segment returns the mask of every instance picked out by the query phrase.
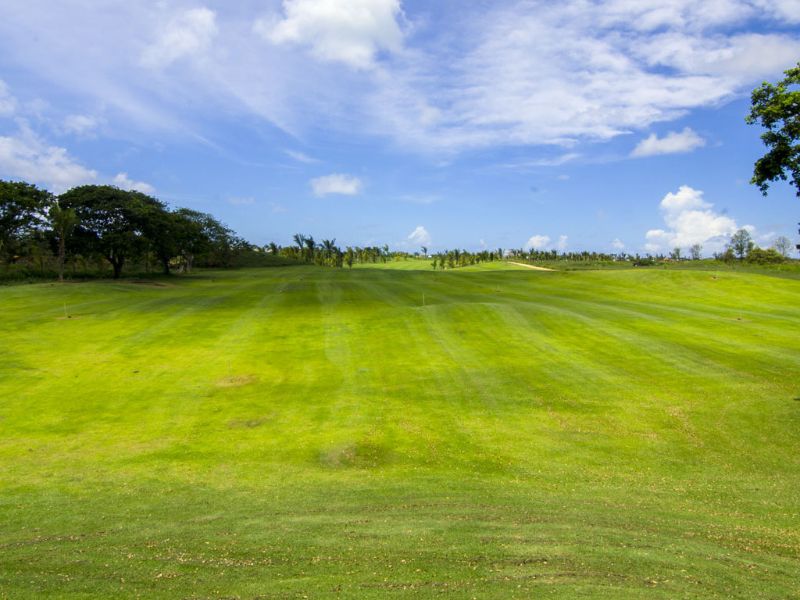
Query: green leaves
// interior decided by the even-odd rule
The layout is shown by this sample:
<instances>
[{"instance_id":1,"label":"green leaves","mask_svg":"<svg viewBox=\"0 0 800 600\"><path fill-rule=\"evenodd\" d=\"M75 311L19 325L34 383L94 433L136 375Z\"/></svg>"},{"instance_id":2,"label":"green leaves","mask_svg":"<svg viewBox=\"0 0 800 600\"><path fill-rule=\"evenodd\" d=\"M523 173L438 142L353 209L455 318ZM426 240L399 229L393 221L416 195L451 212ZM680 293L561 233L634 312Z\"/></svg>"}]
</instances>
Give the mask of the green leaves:
<instances>
[{"instance_id":1,"label":"green leaves","mask_svg":"<svg viewBox=\"0 0 800 600\"><path fill-rule=\"evenodd\" d=\"M779 180L787 180L791 175L791 181L800 197L800 108L800 90L796 89L800 82L800 62L797 67L785 71L786 77L775 85L765 82L751 93L751 113L745 118L748 124L760 124L766 129L761 138L768 150L764 156L756 161L751 183L757 185L763 194L767 195L769 183Z\"/></svg>"}]
</instances>

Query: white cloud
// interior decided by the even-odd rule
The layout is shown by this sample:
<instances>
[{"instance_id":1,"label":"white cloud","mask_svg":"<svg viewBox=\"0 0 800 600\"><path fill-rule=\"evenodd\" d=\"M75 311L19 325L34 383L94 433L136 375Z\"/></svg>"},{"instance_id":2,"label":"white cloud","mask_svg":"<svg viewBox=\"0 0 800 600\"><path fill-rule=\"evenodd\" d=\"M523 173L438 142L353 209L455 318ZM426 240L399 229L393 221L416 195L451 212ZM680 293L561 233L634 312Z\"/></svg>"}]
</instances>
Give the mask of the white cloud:
<instances>
[{"instance_id":1,"label":"white cloud","mask_svg":"<svg viewBox=\"0 0 800 600\"><path fill-rule=\"evenodd\" d=\"M625 244L618 238L615 238L611 243L612 248L616 250L622 250L625 248Z\"/></svg>"},{"instance_id":2,"label":"white cloud","mask_svg":"<svg viewBox=\"0 0 800 600\"><path fill-rule=\"evenodd\" d=\"M526 242L525 247L526 250L540 250L546 248L550 244L551 238L546 235L534 235Z\"/></svg>"},{"instance_id":3,"label":"white cloud","mask_svg":"<svg viewBox=\"0 0 800 600\"><path fill-rule=\"evenodd\" d=\"M556 246L558 250L562 251L566 250L566 249L568 245L568 236L566 235L560 235L558 240Z\"/></svg>"},{"instance_id":4,"label":"white cloud","mask_svg":"<svg viewBox=\"0 0 800 600\"><path fill-rule=\"evenodd\" d=\"M731 234L740 228L734 219L713 210L713 204L706 202L703 198L703 192L684 185L677 192L666 194L659 205L666 225L666 229L651 229L645 235L645 250L655 253L668 251L675 247L687 248L695 244L702 244L707 251L721 250ZM754 229L748 224L745 228Z\"/></svg>"},{"instance_id":5,"label":"white cloud","mask_svg":"<svg viewBox=\"0 0 800 600\"><path fill-rule=\"evenodd\" d=\"M407 239L412 245L417 246L430 246L432 241L429 233L423 225L418 226L408 235Z\"/></svg>"},{"instance_id":6,"label":"white cloud","mask_svg":"<svg viewBox=\"0 0 800 600\"><path fill-rule=\"evenodd\" d=\"M690 128L686 127L680 132L669 132L661 139L654 133L639 142L631 154L634 157L644 157L656 155L683 153L689 152L697 148L705 146L706 141Z\"/></svg>"},{"instance_id":7,"label":"white cloud","mask_svg":"<svg viewBox=\"0 0 800 600\"><path fill-rule=\"evenodd\" d=\"M56 93L95 101L119 138L156 129L195 138L211 119L255 116L304 140L318 132L388 137L404 148L445 157L470 148L507 146L558 145L575 154L586 154L578 145L645 130L653 124L672 121L697 108L714 106L739 96L764 79L775 79L800 56L800 41L786 26L799 22L797 0L656 0L464 2L431 12L423 8L406 20L400 0L285 0L277 12L257 21L256 3L214 3L218 11L171 2L107 2L101 12L89 1L64 3L32 0L0 3L0 52L18 72L34 74ZM458 8L457 19L446 10ZM178 65L166 76L162 69Z\"/></svg>"},{"instance_id":8,"label":"white cloud","mask_svg":"<svg viewBox=\"0 0 800 600\"><path fill-rule=\"evenodd\" d=\"M64 120L62 128L64 132L81 136L91 135L100 125L102 121L96 117L88 115L73 114L67 116Z\"/></svg>"},{"instance_id":9,"label":"white cloud","mask_svg":"<svg viewBox=\"0 0 800 600\"><path fill-rule=\"evenodd\" d=\"M341 62L360 69L372 68L377 52L384 51L397 52L402 48L403 33L397 19L402 16L399 0L283 0L284 18L260 18L254 25L255 31L265 39L277 45L290 43L308 46L315 57L323 60Z\"/></svg>"},{"instance_id":10,"label":"white cloud","mask_svg":"<svg viewBox=\"0 0 800 600\"><path fill-rule=\"evenodd\" d=\"M297 161L307 164L312 164L321 162L318 159L311 157L301 152L297 151L289 150L284 150L285 154Z\"/></svg>"},{"instance_id":11,"label":"white cloud","mask_svg":"<svg viewBox=\"0 0 800 600\"><path fill-rule=\"evenodd\" d=\"M561 166L567 163L575 160L581 156L580 153L570 152L551 158L545 158L509 163L502 165L504 167L514 169L522 169L544 167L552 167Z\"/></svg>"},{"instance_id":12,"label":"white cloud","mask_svg":"<svg viewBox=\"0 0 800 600\"><path fill-rule=\"evenodd\" d=\"M142 64L148 67L163 68L182 58L200 54L208 48L218 32L216 21L216 15L212 10L203 7L187 10L172 18L161 32L155 43L145 49L141 57Z\"/></svg>"},{"instance_id":13,"label":"white cloud","mask_svg":"<svg viewBox=\"0 0 800 600\"><path fill-rule=\"evenodd\" d=\"M344 174L332 174L310 180L311 185L314 195L319 196L324 196L332 194L347 195L355 195L359 194L363 186L361 180L356 177Z\"/></svg>"},{"instance_id":14,"label":"white cloud","mask_svg":"<svg viewBox=\"0 0 800 600\"><path fill-rule=\"evenodd\" d=\"M45 187L55 193L61 193L72 187L93 182L97 177L97 172L83 166L72 157L65 148L48 145L23 123L16 136L0 136L0 176L28 181Z\"/></svg>"},{"instance_id":15,"label":"white cloud","mask_svg":"<svg viewBox=\"0 0 800 600\"><path fill-rule=\"evenodd\" d=\"M142 181L135 181L129 178L127 173L121 172L114 177L112 181L113 185L121 189L131 191L137 191L146 194L152 194L155 192L155 188L151 185Z\"/></svg>"},{"instance_id":16,"label":"white cloud","mask_svg":"<svg viewBox=\"0 0 800 600\"><path fill-rule=\"evenodd\" d=\"M16 109L16 99L11 94L6 83L0 79L0 117L12 116Z\"/></svg>"}]
</instances>

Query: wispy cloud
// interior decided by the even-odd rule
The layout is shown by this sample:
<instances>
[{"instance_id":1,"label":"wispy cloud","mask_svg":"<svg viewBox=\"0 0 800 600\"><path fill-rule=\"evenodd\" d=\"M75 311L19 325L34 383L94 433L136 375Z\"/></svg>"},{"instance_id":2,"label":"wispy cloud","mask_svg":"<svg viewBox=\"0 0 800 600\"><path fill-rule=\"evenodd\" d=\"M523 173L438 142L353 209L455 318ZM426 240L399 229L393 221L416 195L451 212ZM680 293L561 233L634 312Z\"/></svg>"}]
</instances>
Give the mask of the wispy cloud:
<instances>
[{"instance_id":1,"label":"wispy cloud","mask_svg":"<svg viewBox=\"0 0 800 600\"><path fill-rule=\"evenodd\" d=\"M410 151L448 156L468 149L507 146L562 146L577 154L580 144L597 142L677 119L696 108L716 105L793 65L800 54L800 39L786 32L786 26L800 22L794 1L726 0L711 4L686 1L601 2L532 0L504 3L464 3L462 18L448 21L447 33L417 35L399 0L285 0L279 10L266 14L247 5L233 10L222 5L190 8L163 2L111 3L99 12L89 3L56 3L32 0L7 3L0 10L0 51L57 88L103 106L110 128L158 128L186 136L224 110L227 114L254 116L293 134L323 130L352 135L388 137ZM529 166L557 166L559 158L530 161ZM13 110L0 91L0 111Z\"/></svg>"},{"instance_id":2,"label":"wispy cloud","mask_svg":"<svg viewBox=\"0 0 800 600\"><path fill-rule=\"evenodd\" d=\"M284 153L296 161L307 164L312 164L319 163L319 160L308 155L302 152L290 150L285 150Z\"/></svg>"},{"instance_id":3,"label":"wispy cloud","mask_svg":"<svg viewBox=\"0 0 800 600\"><path fill-rule=\"evenodd\" d=\"M208 8L194 8L180 13L170 19L159 35L155 42L144 50L141 57L142 64L148 67L157 68L163 68L185 57L196 56L207 49L218 32L216 21L216 14Z\"/></svg>"},{"instance_id":4,"label":"wispy cloud","mask_svg":"<svg viewBox=\"0 0 800 600\"><path fill-rule=\"evenodd\" d=\"M2 80L0 80L0 117L7 117L13 115L16 109L16 99L12 96L6 83Z\"/></svg>"},{"instance_id":5,"label":"wispy cloud","mask_svg":"<svg viewBox=\"0 0 800 600\"><path fill-rule=\"evenodd\" d=\"M245 196L243 197L230 197L226 199L228 203L233 206L250 206L256 204L255 198L251 196Z\"/></svg>"}]
</instances>

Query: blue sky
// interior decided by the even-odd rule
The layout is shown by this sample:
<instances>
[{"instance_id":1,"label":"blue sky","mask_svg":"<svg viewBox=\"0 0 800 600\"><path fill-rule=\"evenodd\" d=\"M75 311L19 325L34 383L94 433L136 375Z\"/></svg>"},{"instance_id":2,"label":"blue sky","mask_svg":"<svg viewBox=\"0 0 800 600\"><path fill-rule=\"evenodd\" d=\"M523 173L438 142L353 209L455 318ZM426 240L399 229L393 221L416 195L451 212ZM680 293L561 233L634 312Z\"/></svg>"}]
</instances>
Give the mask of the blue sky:
<instances>
[{"instance_id":1,"label":"blue sky","mask_svg":"<svg viewBox=\"0 0 800 600\"><path fill-rule=\"evenodd\" d=\"M745 125L750 90L763 80L775 80L800 60L800 3L796 0L614 0L609 2L353 0L214 1L5 0L0 7L0 178L29 180L57 192L85 183L107 183L148 192L172 204L211 212L253 243L288 243L295 231L335 239L343 245L388 244L394 248L519 247L655 252L702 243L707 254L721 248L731 231L746 226L765 247L779 234L795 239L800 203L788 185L776 184L766 199L749 182L753 161L763 153L758 127Z\"/></svg>"}]
</instances>

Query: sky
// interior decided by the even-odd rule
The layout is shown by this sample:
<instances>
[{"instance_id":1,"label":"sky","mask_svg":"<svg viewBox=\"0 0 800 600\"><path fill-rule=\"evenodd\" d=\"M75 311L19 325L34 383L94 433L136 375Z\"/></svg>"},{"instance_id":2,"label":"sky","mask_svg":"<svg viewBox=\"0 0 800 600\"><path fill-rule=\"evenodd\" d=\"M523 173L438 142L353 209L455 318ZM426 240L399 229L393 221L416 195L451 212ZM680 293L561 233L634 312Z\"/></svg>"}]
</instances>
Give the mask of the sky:
<instances>
[{"instance_id":1,"label":"sky","mask_svg":"<svg viewBox=\"0 0 800 600\"><path fill-rule=\"evenodd\" d=\"M5 0L0 4L0 178L29 181L57 193L81 184L110 184L151 194L175 207L188 207L213 214L251 242L289 244L294 232L335 239L339 245L390 245L394 250L514 248L656 253L702 243L705 255L721 250L731 233L745 226L763 247L782 234L796 241L800 201L787 183L774 184L766 198L750 182L754 161L764 153L759 127L745 124L751 90L765 80L776 81L800 60L800 0L567 0L560 2L529 0L258 0L227 1Z\"/></svg>"}]
</instances>

